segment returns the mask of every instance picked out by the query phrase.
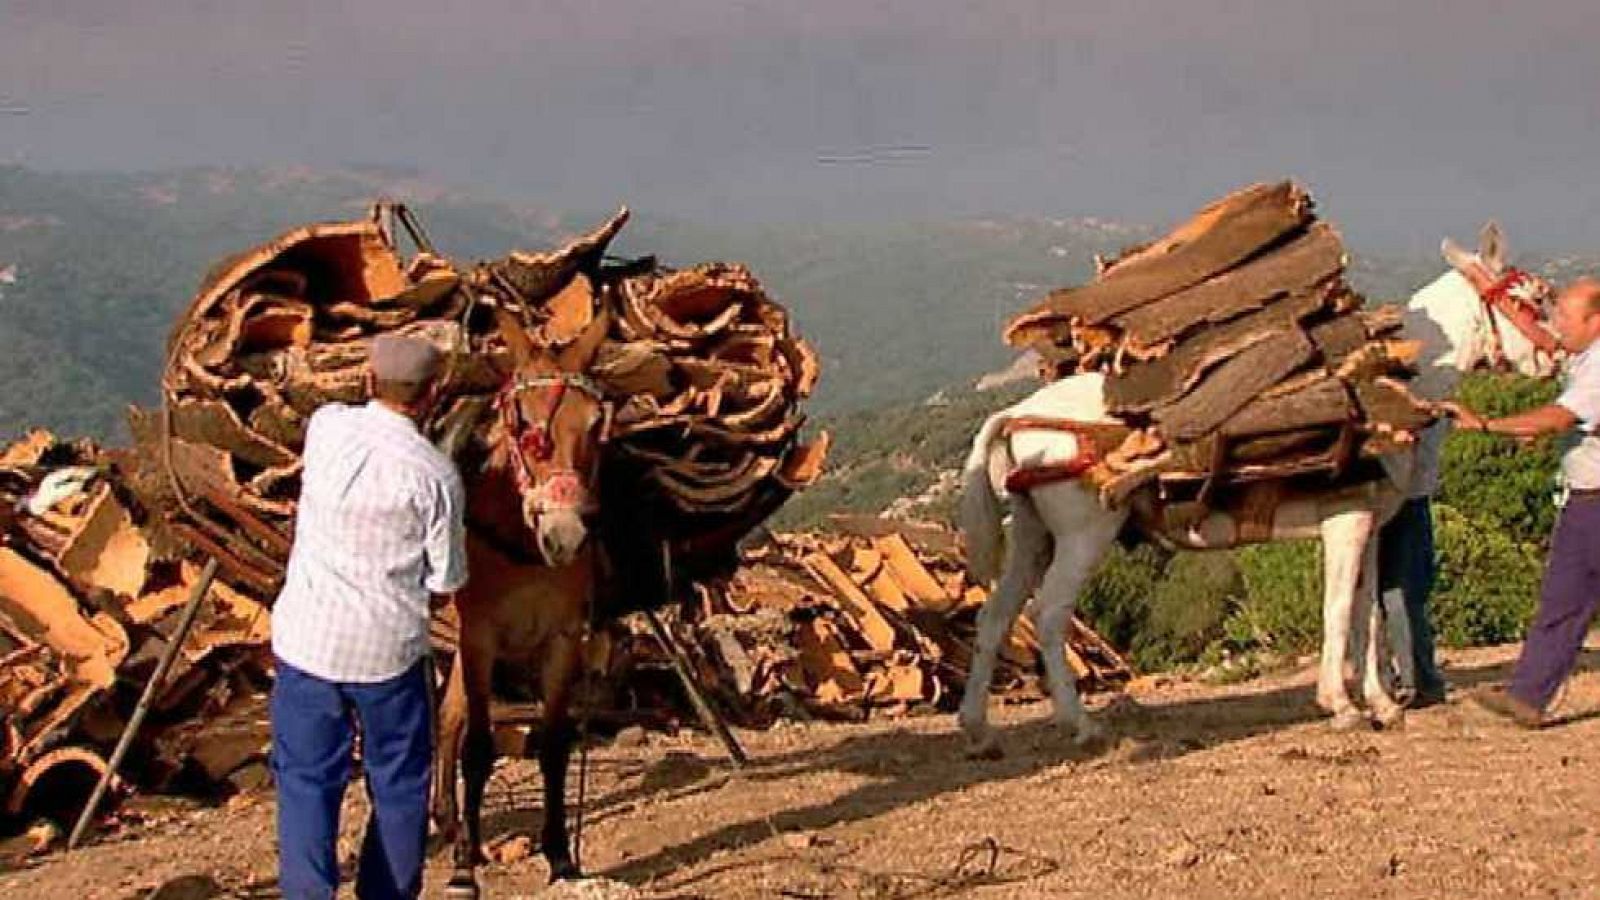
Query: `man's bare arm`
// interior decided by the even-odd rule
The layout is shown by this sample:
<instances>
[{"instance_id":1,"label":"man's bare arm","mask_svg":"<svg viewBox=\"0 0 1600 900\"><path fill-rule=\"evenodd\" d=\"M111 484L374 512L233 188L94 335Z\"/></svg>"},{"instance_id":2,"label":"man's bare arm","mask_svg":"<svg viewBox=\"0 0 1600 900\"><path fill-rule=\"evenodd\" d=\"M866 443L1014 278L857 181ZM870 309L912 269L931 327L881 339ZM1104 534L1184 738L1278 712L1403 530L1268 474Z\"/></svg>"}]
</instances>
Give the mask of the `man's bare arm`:
<instances>
[{"instance_id":1,"label":"man's bare arm","mask_svg":"<svg viewBox=\"0 0 1600 900\"><path fill-rule=\"evenodd\" d=\"M1574 427L1579 422L1573 412L1558 404L1551 404L1518 414L1501 418L1486 418L1457 403L1449 402L1440 405L1451 415L1462 429L1505 435L1525 439L1564 432Z\"/></svg>"}]
</instances>

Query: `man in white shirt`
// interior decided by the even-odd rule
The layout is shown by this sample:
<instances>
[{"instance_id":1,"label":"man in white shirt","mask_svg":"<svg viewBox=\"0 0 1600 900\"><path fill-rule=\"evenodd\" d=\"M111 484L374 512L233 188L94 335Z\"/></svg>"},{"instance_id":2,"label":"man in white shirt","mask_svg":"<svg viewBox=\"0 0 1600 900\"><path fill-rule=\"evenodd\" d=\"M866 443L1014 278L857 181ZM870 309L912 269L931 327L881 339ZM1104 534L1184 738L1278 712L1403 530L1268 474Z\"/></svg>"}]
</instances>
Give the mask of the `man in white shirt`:
<instances>
[{"instance_id":1,"label":"man in white shirt","mask_svg":"<svg viewBox=\"0 0 1600 900\"><path fill-rule=\"evenodd\" d=\"M1448 404L1461 428L1528 439L1549 434L1568 434L1572 441L1562 460L1562 481L1567 499L1554 530L1537 612L1530 626L1508 689L1477 694L1479 704L1528 728L1544 725L1546 708L1573 667L1600 600L1600 437L1595 433L1600 426L1600 281L1587 278L1574 282L1558 298L1553 320L1564 348L1573 355L1568 363L1565 389L1555 402L1514 416L1487 420L1457 404Z\"/></svg>"},{"instance_id":2,"label":"man in white shirt","mask_svg":"<svg viewBox=\"0 0 1600 900\"><path fill-rule=\"evenodd\" d=\"M359 898L415 898L421 891L432 757L427 658L429 612L466 583L463 485L454 464L429 443L417 426L433 406L443 357L431 343L415 338L385 335L373 341L369 379L371 401L362 406L329 404L317 410L308 423L294 543L283 589L273 608L272 635L277 668L271 708L273 730L272 767L277 779L280 889L289 900L334 898L338 884L336 849L340 805L351 773L354 736L359 729L366 781L373 808L361 850L356 889Z\"/></svg>"}]
</instances>

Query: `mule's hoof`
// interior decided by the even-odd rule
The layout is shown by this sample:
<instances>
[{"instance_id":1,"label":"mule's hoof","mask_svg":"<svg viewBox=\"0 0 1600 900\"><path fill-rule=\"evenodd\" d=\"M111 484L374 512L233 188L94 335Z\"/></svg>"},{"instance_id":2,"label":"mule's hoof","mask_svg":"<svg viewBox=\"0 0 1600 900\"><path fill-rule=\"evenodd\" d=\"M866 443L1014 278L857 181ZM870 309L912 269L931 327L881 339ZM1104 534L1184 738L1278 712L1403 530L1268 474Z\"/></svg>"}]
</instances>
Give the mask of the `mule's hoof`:
<instances>
[{"instance_id":1,"label":"mule's hoof","mask_svg":"<svg viewBox=\"0 0 1600 900\"><path fill-rule=\"evenodd\" d=\"M1105 729L1091 718L1085 717L1076 720L1068 719L1055 719L1053 725L1062 733L1070 736L1071 743L1076 747L1082 748L1095 744L1105 739L1106 734Z\"/></svg>"},{"instance_id":2,"label":"mule's hoof","mask_svg":"<svg viewBox=\"0 0 1600 900\"><path fill-rule=\"evenodd\" d=\"M558 882L578 880L583 877L578 867L570 860L551 862L551 869L549 879L550 885Z\"/></svg>"},{"instance_id":3,"label":"mule's hoof","mask_svg":"<svg viewBox=\"0 0 1600 900\"><path fill-rule=\"evenodd\" d=\"M1391 710L1380 710L1373 715L1373 723L1379 730L1390 731L1404 730L1406 722L1405 708L1396 706Z\"/></svg>"},{"instance_id":4,"label":"mule's hoof","mask_svg":"<svg viewBox=\"0 0 1600 900\"><path fill-rule=\"evenodd\" d=\"M444 896L448 900L477 900L480 896L480 891L474 876L470 873L464 874L458 873L445 885Z\"/></svg>"},{"instance_id":5,"label":"mule's hoof","mask_svg":"<svg viewBox=\"0 0 1600 900\"><path fill-rule=\"evenodd\" d=\"M1334 714L1330 722L1331 729L1337 732L1350 732L1371 727L1368 721L1361 711L1352 707Z\"/></svg>"},{"instance_id":6,"label":"mule's hoof","mask_svg":"<svg viewBox=\"0 0 1600 900\"><path fill-rule=\"evenodd\" d=\"M431 824L434 829L434 835L443 845L452 846L458 842L459 836L459 829L457 825L434 819Z\"/></svg>"},{"instance_id":7,"label":"mule's hoof","mask_svg":"<svg viewBox=\"0 0 1600 900\"><path fill-rule=\"evenodd\" d=\"M1087 748L1100 746L1106 743L1109 738L1108 732L1103 727L1093 724L1085 724L1082 728L1078 729L1073 738L1073 745L1079 748Z\"/></svg>"},{"instance_id":8,"label":"mule's hoof","mask_svg":"<svg viewBox=\"0 0 1600 900\"><path fill-rule=\"evenodd\" d=\"M967 744L965 755L968 760L989 761L1001 760L1004 756L1004 752L997 739L991 734L987 734L979 738L969 738Z\"/></svg>"}]
</instances>

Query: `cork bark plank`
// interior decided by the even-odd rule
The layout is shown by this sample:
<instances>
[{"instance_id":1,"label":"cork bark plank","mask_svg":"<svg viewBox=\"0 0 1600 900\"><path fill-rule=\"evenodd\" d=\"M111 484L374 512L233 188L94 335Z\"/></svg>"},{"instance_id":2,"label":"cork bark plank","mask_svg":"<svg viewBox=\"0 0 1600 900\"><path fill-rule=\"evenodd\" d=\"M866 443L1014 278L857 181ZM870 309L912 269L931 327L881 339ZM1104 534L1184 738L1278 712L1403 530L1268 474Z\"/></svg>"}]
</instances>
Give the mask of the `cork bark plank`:
<instances>
[{"instance_id":1,"label":"cork bark plank","mask_svg":"<svg viewBox=\"0 0 1600 900\"><path fill-rule=\"evenodd\" d=\"M1295 329L1278 334L1238 354L1219 367L1197 388L1175 402L1155 409L1152 414L1162 437L1172 443L1193 441L1211 432L1263 391L1310 361L1315 353L1313 345L1302 331Z\"/></svg>"}]
</instances>

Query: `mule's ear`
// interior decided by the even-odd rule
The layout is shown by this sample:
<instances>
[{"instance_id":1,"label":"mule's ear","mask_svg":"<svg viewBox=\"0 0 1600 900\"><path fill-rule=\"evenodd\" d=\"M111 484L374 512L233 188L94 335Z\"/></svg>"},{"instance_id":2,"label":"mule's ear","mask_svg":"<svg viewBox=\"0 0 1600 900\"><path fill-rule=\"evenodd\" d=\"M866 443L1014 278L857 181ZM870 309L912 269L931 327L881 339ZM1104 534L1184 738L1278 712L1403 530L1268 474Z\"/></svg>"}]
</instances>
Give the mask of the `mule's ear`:
<instances>
[{"instance_id":1,"label":"mule's ear","mask_svg":"<svg viewBox=\"0 0 1600 900\"><path fill-rule=\"evenodd\" d=\"M565 372L581 373L587 370L609 334L610 318L609 312L603 305L590 322L574 341L560 353L559 360L560 369Z\"/></svg>"},{"instance_id":2,"label":"mule's ear","mask_svg":"<svg viewBox=\"0 0 1600 900\"><path fill-rule=\"evenodd\" d=\"M512 354L514 364L519 368L528 364L535 356L534 347L522 322L509 311L497 305L493 311L498 329Z\"/></svg>"},{"instance_id":3,"label":"mule's ear","mask_svg":"<svg viewBox=\"0 0 1600 900\"><path fill-rule=\"evenodd\" d=\"M1490 219L1483 227L1480 233L1480 241L1478 257L1491 274L1498 276L1504 272L1506 263L1506 248L1502 230L1496 221Z\"/></svg>"},{"instance_id":4,"label":"mule's ear","mask_svg":"<svg viewBox=\"0 0 1600 900\"><path fill-rule=\"evenodd\" d=\"M1466 250L1449 238L1445 238L1441 245L1441 253L1448 264L1457 271L1465 275L1471 275L1482 268L1482 264L1474 253Z\"/></svg>"}]
</instances>

